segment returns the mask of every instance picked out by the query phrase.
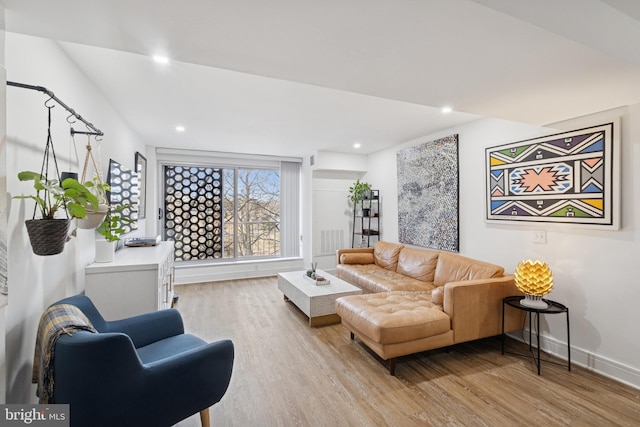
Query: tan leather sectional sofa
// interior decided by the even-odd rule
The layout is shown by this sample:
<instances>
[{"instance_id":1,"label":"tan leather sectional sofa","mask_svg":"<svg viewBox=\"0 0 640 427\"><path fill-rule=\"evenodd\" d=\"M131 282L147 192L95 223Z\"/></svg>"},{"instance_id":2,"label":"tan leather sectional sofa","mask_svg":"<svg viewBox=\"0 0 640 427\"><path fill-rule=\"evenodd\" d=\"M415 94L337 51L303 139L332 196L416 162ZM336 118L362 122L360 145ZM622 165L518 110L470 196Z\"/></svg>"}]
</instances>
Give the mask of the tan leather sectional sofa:
<instances>
[{"instance_id":1,"label":"tan leather sectional sofa","mask_svg":"<svg viewBox=\"0 0 640 427\"><path fill-rule=\"evenodd\" d=\"M351 332L352 339L356 336L384 360L388 360L390 373L394 375L397 357L501 334L502 330L502 299L507 296L520 294L514 284L513 275L505 275L502 267L448 252L427 249L406 247L402 244L380 241L372 248L341 249L337 251L337 276L363 289L363 294L339 298L336 303L336 310L343 323ZM505 333L522 329L524 312L506 307L505 312Z\"/></svg>"}]
</instances>

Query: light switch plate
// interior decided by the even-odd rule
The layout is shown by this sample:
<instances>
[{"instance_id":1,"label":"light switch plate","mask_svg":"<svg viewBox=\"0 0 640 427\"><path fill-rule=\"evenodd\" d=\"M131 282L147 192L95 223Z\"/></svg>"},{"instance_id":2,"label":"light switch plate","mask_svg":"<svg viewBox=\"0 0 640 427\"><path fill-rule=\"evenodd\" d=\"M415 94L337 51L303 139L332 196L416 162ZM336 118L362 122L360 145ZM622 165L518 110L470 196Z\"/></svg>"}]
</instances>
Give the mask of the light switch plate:
<instances>
[{"instance_id":1,"label":"light switch plate","mask_svg":"<svg viewBox=\"0 0 640 427\"><path fill-rule=\"evenodd\" d=\"M534 233L533 243L540 244L546 244L547 240L546 231L544 230L535 230Z\"/></svg>"}]
</instances>

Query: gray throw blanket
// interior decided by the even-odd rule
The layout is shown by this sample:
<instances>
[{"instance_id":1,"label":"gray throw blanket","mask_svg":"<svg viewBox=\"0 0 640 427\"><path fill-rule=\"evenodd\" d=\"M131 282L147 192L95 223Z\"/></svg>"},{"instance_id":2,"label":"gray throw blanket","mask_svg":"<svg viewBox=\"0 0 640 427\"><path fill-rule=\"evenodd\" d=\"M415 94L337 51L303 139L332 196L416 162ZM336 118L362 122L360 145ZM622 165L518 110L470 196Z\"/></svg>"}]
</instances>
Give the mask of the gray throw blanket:
<instances>
[{"instance_id":1,"label":"gray throw blanket","mask_svg":"<svg viewBox=\"0 0 640 427\"><path fill-rule=\"evenodd\" d=\"M82 311L73 305L65 304L59 304L49 307L43 314L39 323L36 342L32 375L32 383L38 383L37 395L41 404L52 403L54 382L53 379L54 355L55 345L58 338L64 333L71 336L75 331L82 330L89 331L95 333L97 332Z\"/></svg>"}]
</instances>

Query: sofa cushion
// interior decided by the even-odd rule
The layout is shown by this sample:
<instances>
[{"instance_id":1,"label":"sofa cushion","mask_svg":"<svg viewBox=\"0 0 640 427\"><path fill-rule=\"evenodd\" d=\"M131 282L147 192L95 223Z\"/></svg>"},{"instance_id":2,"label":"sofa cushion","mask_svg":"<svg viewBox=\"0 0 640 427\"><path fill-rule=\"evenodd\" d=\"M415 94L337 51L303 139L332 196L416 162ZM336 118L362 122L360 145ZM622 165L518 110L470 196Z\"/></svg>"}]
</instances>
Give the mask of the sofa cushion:
<instances>
[{"instance_id":1,"label":"sofa cushion","mask_svg":"<svg viewBox=\"0 0 640 427\"><path fill-rule=\"evenodd\" d=\"M426 249L408 248L404 247L400 252L398 258L398 262L396 270L399 273L424 282L433 282L439 253L438 251Z\"/></svg>"},{"instance_id":2,"label":"sofa cushion","mask_svg":"<svg viewBox=\"0 0 640 427\"><path fill-rule=\"evenodd\" d=\"M444 287L442 286L438 286L440 287L435 287L431 293L431 302L434 304L442 306L444 301Z\"/></svg>"},{"instance_id":3,"label":"sofa cushion","mask_svg":"<svg viewBox=\"0 0 640 427\"><path fill-rule=\"evenodd\" d=\"M336 311L343 319L369 338L380 344L389 344L406 342L424 338L448 332L451 328L449 316L442 311L439 307L431 303L429 294L417 293L390 292L388 293L369 294L341 297L336 302Z\"/></svg>"},{"instance_id":4,"label":"sofa cushion","mask_svg":"<svg viewBox=\"0 0 640 427\"><path fill-rule=\"evenodd\" d=\"M440 252L435 270L434 281L434 286L443 286L447 283L468 280L502 277L504 272L504 268L496 265L464 257L460 255L447 252Z\"/></svg>"},{"instance_id":5,"label":"sofa cushion","mask_svg":"<svg viewBox=\"0 0 640 427\"><path fill-rule=\"evenodd\" d=\"M374 251L375 264L387 270L396 271L398 260L398 256L404 245L398 243L394 243L382 241L379 241L375 244Z\"/></svg>"},{"instance_id":6,"label":"sofa cushion","mask_svg":"<svg viewBox=\"0 0 640 427\"><path fill-rule=\"evenodd\" d=\"M373 253L344 253L340 255L340 263L345 264L374 264L374 258Z\"/></svg>"},{"instance_id":7,"label":"sofa cushion","mask_svg":"<svg viewBox=\"0 0 640 427\"><path fill-rule=\"evenodd\" d=\"M380 267L374 264L338 264L336 267L336 273L338 277L360 287L367 293L376 292L401 291L412 291L429 292L434 288L433 284L429 282L424 282Z\"/></svg>"}]
</instances>

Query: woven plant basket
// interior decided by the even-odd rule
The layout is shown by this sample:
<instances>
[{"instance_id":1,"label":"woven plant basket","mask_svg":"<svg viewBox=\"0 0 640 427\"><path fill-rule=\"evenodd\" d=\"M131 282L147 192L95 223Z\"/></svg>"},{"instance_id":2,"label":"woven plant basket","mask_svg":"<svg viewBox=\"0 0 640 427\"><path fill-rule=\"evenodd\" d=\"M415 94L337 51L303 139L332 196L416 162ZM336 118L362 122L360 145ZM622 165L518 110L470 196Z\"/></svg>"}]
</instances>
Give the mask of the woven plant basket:
<instances>
[{"instance_id":1,"label":"woven plant basket","mask_svg":"<svg viewBox=\"0 0 640 427\"><path fill-rule=\"evenodd\" d=\"M70 219L32 219L25 221L31 244L34 254L42 256L55 255L61 253L64 249L70 224Z\"/></svg>"}]
</instances>

